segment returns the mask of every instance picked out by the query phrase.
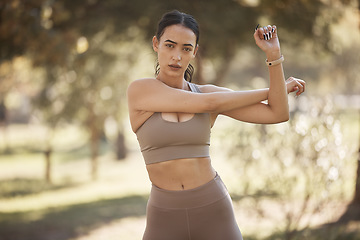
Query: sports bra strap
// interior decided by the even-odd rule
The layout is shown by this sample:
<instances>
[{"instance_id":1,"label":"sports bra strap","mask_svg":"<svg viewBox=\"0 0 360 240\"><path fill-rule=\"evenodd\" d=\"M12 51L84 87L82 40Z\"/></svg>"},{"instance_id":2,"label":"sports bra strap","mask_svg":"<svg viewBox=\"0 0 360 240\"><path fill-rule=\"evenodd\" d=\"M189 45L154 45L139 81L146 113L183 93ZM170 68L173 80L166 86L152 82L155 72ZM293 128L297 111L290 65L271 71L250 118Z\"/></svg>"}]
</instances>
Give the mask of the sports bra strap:
<instances>
[{"instance_id":1,"label":"sports bra strap","mask_svg":"<svg viewBox=\"0 0 360 240\"><path fill-rule=\"evenodd\" d=\"M188 82L190 88L192 92L194 92L201 93L201 92L196 84L194 84L190 82Z\"/></svg>"}]
</instances>

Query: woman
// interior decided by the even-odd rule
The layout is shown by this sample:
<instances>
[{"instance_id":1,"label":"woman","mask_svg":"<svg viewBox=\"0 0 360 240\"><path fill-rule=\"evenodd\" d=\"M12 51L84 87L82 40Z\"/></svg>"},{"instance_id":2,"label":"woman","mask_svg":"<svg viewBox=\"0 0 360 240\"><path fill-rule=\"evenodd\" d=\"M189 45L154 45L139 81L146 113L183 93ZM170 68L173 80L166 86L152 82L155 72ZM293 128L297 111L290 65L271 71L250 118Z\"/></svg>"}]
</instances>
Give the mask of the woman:
<instances>
[{"instance_id":1,"label":"woman","mask_svg":"<svg viewBox=\"0 0 360 240\"><path fill-rule=\"evenodd\" d=\"M289 117L287 92L297 91L298 96L304 91L305 84L303 80L292 78L285 81L281 62L285 59L281 55L276 26L269 26L256 29L254 35L256 44L266 53L270 79L270 88L250 91L233 91L229 89L212 85L197 85L190 83L193 69L189 62L195 57L198 50L199 28L194 18L187 14L174 11L165 14L159 23L157 32L153 39L153 48L158 57L156 77L137 80L130 84L127 93L131 126L137 136L152 186L151 192L147 207L147 224L143 240L235 240L243 239L234 217L231 199L220 177L212 167L209 153L210 131L219 113L241 121L263 124L285 122Z\"/></svg>"}]
</instances>

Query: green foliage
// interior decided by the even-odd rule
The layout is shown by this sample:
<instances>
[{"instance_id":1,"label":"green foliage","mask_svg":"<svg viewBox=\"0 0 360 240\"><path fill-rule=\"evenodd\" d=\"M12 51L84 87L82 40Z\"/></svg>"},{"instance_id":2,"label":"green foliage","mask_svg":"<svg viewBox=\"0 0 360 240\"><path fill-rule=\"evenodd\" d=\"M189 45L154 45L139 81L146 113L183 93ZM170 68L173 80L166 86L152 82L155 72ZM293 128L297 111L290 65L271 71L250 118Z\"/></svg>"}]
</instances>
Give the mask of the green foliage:
<instances>
[{"instance_id":1,"label":"green foliage","mask_svg":"<svg viewBox=\"0 0 360 240\"><path fill-rule=\"evenodd\" d=\"M1 59L10 59L14 56L28 54L36 66L41 66L45 64L60 65L66 64L75 48L78 38L82 36L91 39L105 29L110 29L107 41L128 35L127 29L136 25L145 35L147 40L154 35L157 22L163 13L175 9L193 14L200 24L201 30L201 51L204 58L225 58L239 46L243 46L252 41L252 32L258 21L263 17L268 18L274 23L287 30L291 37L296 39L300 36L311 41L319 41L326 46L326 42L329 38L329 26L338 20L341 15L342 2L338 1L335 7L322 1L287 1L283 0L271 1L261 1L254 5L247 4L249 1L237 1L227 0L219 2L215 0L181 1L146 1L140 0L130 1L84 1L50 1L46 0L14 1L6 0L1 3L0 7L1 20L2 18L0 41ZM313 38L314 34L322 38Z\"/></svg>"},{"instance_id":2,"label":"green foliage","mask_svg":"<svg viewBox=\"0 0 360 240\"><path fill-rule=\"evenodd\" d=\"M336 3L339 8L335 8L321 0L313 1L261 1L251 5L248 1L237 1L227 0L220 3L214 0L184 1L151 1L135 0L130 2L117 0L103 1L92 0L88 1L52 1L44 0L16 1L5 0L0 4L1 23L0 46L0 60L9 60L18 55L25 55L31 59L34 65L43 68L46 72L45 81L36 103L39 108L48 113L44 120L55 124L61 119L72 119L76 116L81 115L84 110L81 106L91 109L93 108L91 101L98 103L99 99L88 96L94 96L106 86L114 90L112 96L124 94L128 76L125 69L121 76L108 75L119 61L118 57L125 53L114 54L114 49L131 41L149 40L154 35L157 23L163 13L172 9L176 9L192 14L198 20L201 29L200 48L201 59L217 59L215 66L220 73L226 71L226 67L233 58L237 48L246 46L253 41L252 37L253 29L261 18L268 18L287 31L293 38L301 33L301 37L314 41L313 34L321 33L320 42L328 40L328 27L341 17L341 2ZM66 79L71 82L71 87L59 94L54 89L58 85L65 85L64 80L69 74L74 77ZM131 50L122 60L122 64L130 63L129 67L133 66L136 53ZM89 44L79 51L79 45ZM325 19L322 24L318 25L319 19ZM107 46L112 46L110 52ZM107 105L103 100L101 105ZM221 74L215 77L222 78ZM330 19L328 13L331 9ZM294 45L299 43L295 40ZM119 79L122 84L118 85ZM96 107L103 110L103 107Z\"/></svg>"},{"instance_id":3,"label":"green foliage","mask_svg":"<svg viewBox=\"0 0 360 240\"><path fill-rule=\"evenodd\" d=\"M108 148L104 145L104 152L110 155L103 155L99 182L89 182L88 149L82 144L85 140L81 129L76 129L72 126L58 128L55 136L58 150L54 154L56 173L54 177L54 185L49 185L38 179L42 172L41 155L28 152L9 156L0 155L0 191L4 190L0 202L0 235L6 239L92 239L97 240L102 238L131 240L140 239L145 225L145 210L150 184L139 152L134 138L132 155L124 162L115 161ZM263 201L270 200L295 211L299 208L303 195L300 191L296 199L281 195L285 190L281 189L283 182L290 181L289 185L295 184L286 171L292 171L291 166L286 168L280 174L267 167L274 165L279 165L281 158L268 160L262 153L259 158L248 159L248 166L242 173L242 165L246 159L234 152L234 157L228 163L225 158L212 158L226 168L234 169L239 173L228 176L221 174L224 180L238 178L238 181L226 181L227 187L233 189L240 188L236 192L242 199L233 198L236 216L240 227L244 234L244 239L284 239L284 220L279 217L284 212L273 204L266 205ZM323 226L323 228L312 225L305 229L301 227L296 231L293 239L307 239L311 240L330 239L359 239L359 223L352 221L346 226ZM233 136L253 139L247 143L254 143L263 136L255 130L261 125L250 125L229 120L241 128L229 128L228 132L219 132L225 136L221 139L212 138L212 149L217 153L225 153L235 142ZM40 130L28 131L35 126L18 126L18 129L11 129L12 134L17 132L18 139L35 149L41 148L40 141L34 137L40 138ZM269 137L265 136L264 148L274 140L274 145L281 141L276 138L283 138L293 130L285 124L265 126ZM347 131L353 133L358 121L358 115L352 115L350 120L346 114L334 115L331 105L321 104L327 102L320 99L319 104L324 107L324 112L331 111L327 115L335 116L334 121L340 120L341 126L346 126ZM340 197L341 207L323 207L316 202L309 207L318 206L318 212L312 219L319 219L322 224L329 219L318 215L327 214L337 216L348 199L344 197ZM344 175L345 168L352 168L346 173L352 173L353 165L347 162L352 159L345 159L338 180L344 180L336 192L348 191L346 186L352 181L350 174ZM270 175L279 177L272 180L277 182L267 188L263 183L262 178L271 180ZM298 111L304 114L304 109L310 109L301 96L298 100L304 108ZM347 144L350 155L352 148L345 138L346 130L343 134L342 146ZM267 214L261 215L257 208L267 207ZM329 201L336 200L337 193L328 196ZM248 182L247 195L241 187ZM252 147L248 145L249 156L252 156ZM213 144L216 140L221 142L218 147ZM251 225L256 228L255 233L250 231ZM296 170L301 178L302 169ZM262 234L265 230L269 234L266 237ZM318 119L323 119L322 114L318 114ZM329 185L334 189L336 185ZM128 233L124 238L124 233Z\"/></svg>"},{"instance_id":4,"label":"green foliage","mask_svg":"<svg viewBox=\"0 0 360 240\"><path fill-rule=\"evenodd\" d=\"M312 1L307 0L299 1L280 0L272 1L265 1L265 0L260 3L262 13L268 16L273 22L280 26L280 29L285 30L286 34L281 35L283 42L287 42L294 46L304 41L309 41L313 42L315 46L313 50L319 53L324 50L331 51L329 44L332 40L331 37L331 26L339 21L344 14L343 8L347 5L356 5L356 1L341 0L333 1L324 1L320 0Z\"/></svg>"},{"instance_id":5,"label":"green foliage","mask_svg":"<svg viewBox=\"0 0 360 240\"><path fill-rule=\"evenodd\" d=\"M66 0L62 1L44 0L5 0L0 2L0 65L7 65L16 57L20 56L31 60L33 66L43 71L42 81L32 80L38 84L37 90L31 93L34 106L34 115L50 128L54 128L62 122L74 122L83 126L89 131L92 142L93 156L96 157L98 140L103 134L104 122L111 117L118 123L118 132L122 131L122 120L126 107L125 92L127 84L133 79L131 74L139 61L139 55L150 48L150 39L155 33L157 22L165 11L177 9L194 15L200 25L201 31L199 56L197 60L198 70L203 66L204 60L211 61L216 76L206 82L219 83L228 69L238 48L246 48L253 43L253 30L257 23L264 24L272 23L281 26L281 31L285 31L284 38L291 46L300 48L303 41L317 41L320 50L331 49L330 26L343 17L345 6L356 7L356 1L295 1L279 0L273 1L227 0L221 1L215 0L153 1L135 0L131 1L121 0L84 0L80 1ZM1 92L0 101L17 86L14 79L0 76ZM357 76L352 69L351 75ZM198 76L201 81L201 69Z\"/></svg>"},{"instance_id":6,"label":"green foliage","mask_svg":"<svg viewBox=\"0 0 360 240\"><path fill-rule=\"evenodd\" d=\"M256 125L241 127L237 130L225 133L228 139L236 139L231 143L230 154L231 158L239 173L241 185L238 193L253 198L255 202L261 202L268 197L281 204L281 215L285 215L285 225L279 225L280 231L284 233L287 239L291 239L294 232L308 226L311 221L311 216L320 211L322 207L335 199L349 198L345 195L349 189L345 184L348 170L346 167L349 161L354 157L354 150L344 142L341 123L338 119L339 113L335 109L331 98L324 99L312 97L301 97L298 101L298 109L292 113L291 119L288 124L268 125ZM291 200L296 200L290 205Z\"/></svg>"}]
</instances>

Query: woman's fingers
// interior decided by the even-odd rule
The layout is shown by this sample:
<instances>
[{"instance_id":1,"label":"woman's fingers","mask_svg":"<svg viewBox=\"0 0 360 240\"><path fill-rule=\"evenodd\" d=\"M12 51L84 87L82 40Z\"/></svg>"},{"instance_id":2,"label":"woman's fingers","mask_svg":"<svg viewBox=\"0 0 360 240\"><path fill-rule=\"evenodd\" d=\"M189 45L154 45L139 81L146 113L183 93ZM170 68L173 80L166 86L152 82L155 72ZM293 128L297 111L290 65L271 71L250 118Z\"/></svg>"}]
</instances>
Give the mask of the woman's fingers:
<instances>
[{"instance_id":1,"label":"woman's fingers","mask_svg":"<svg viewBox=\"0 0 360 240\"><path fill-rule=\"evenodd\" d=\"M301 93L305 92L305 85L306 85L305 81L304 81L300 79L298 80L302 87L302 92Z\"/></svg>"},{"instance_id":2,"label":"woman's fingers","mask_svg":"<svg viewBox=\"0 0 360 240\"><path fill-rule=\"evenodd\" d=\"M297 86L299 89L299 91L297 93L298 96L304 92L305 90L305 81L304 81L300 79L296 79Z\"/></svg>"},{"instance_id":3,"label":"woman's fingers","mask_svg":"<svg viewBox=\"0 0 360 240\"><path fill-rule=\"evenodd\" d=\"M292 92L297 91L296 96L298 96L302 94L305 90L305 88L306 82L304 80L295 78L293 77L291 77L286 80L287 84L291 84L289 86L291 90L290 92Z\"/></svg>"},{"instance_id":4,"label":"woman's fingers","mask_svg":"<svg viewBox=\"0 0 360 240\"><path fill-rule=\"evenodd\" d=\"M274 24L273 26L269 25L267 26L266 26L258 28L260 39L264 40L268 40L267 41L271 39L275 36L276 28L276 27Z\"/></svg>"},{"instance_id":5,"label":"woman's fingers","mask_svg":"<svg viewBox=\"0 0 360 240\"><path fill-rule=\"evenodd\" d=\"M298 90L296 93L297 96L301 95L304 91L304 87L300 82L296 81L297 85L295 86L299 89Z\"/></svg>"}]
</instances>

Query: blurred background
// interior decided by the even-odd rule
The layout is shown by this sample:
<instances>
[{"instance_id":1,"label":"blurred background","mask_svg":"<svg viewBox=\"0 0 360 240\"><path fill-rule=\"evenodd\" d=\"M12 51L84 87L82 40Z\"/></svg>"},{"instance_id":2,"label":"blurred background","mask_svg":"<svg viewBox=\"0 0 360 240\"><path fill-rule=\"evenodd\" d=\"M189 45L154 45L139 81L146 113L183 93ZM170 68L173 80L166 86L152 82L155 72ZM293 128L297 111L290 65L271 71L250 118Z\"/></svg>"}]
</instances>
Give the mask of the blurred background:
<instances>
[{"instance_id":1,"label":"blurred background","mask_svg":"<svg viewBox=\"0 0 360 240\"><path fill-rule=\"evenodd\" d=\"M300 97L289 96L291 118L288 122L274 125L258 125L243 123L221 116L212 130L211 154L214 167L222 177L232 196L237 220L245 239L360 239L360 67L360 17L359 0L316 0L312 1L266 0L160 0L156 1L134 0L0 0L0 240L116 240L132 240L141 239L145 224L145 211L150 185L135 134L131 132L127 113L126 90L129 83L138 78L153 77L156 56L150 45L158 21L165 12L175 9L192 14L200 24L200 51L193 63L195 67L195 82L199 84L215 84L238 90L268 87L268 76L264 53L254 45L253 34L256 25L277 24L283 54L285 77L295 76L307 81L306 93Z\"/></svg>"}]
</instances>

